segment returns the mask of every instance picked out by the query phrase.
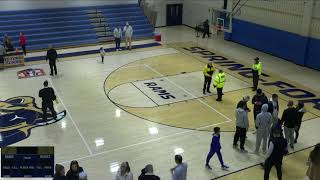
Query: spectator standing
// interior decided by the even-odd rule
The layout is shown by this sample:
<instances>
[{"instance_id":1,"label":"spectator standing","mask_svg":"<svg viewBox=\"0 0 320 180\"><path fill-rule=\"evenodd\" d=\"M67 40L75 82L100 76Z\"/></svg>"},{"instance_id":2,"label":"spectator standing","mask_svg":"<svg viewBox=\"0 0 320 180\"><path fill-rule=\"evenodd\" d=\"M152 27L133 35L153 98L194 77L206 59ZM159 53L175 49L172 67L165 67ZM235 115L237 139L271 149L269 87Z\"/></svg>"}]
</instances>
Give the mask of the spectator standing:
<instances>
[{"instance_id":1,"label":"spectator standing","mask_svg":"<svg viewBox=\"0 0 320 180\"><path fill-rule=\"evenodd\" d=\"M12 43L11 38L8 37L6 40L5 45L7 53L8 52L10 52L15 51L14 47Z\"/></svg>"},{"instance_id":2,"label":"spectator standing","mask_svg":"<svg viewBox=\"0 0 320 180\"><path fill-rule=\"evenodd\" d=\"M254 120L256 124L256 118L257 116L261 111L261 109L263 104L267 104L268 103L268 99L262 91L261 89L257 89L256 94L252 99L252 104L254 104L254 111L253 109L254 116ZM258 127L255 125L256 129Z\"/></svg>"},{"instance_id":3,"label":"spectator standing","mask_svg":"<svg viewBox=\"0 0 320 180\"><path fill-rule=\"evenodd\" d=\"M241 102L244 102L245 103L245 107L244 110L246 110L248 112L252 111L248 108L247 103L250 99L250 97L251 96L247 95L243 97L241 101L239 101L236 108L239 108L241 104Z\"/></svg>"},{"instance_id":4,"label":"spectator standing","mask_svg":"<svg viewBox=\"0 0 320 180\"><path fill-rule=\"evenodd\" d=\"M53 69L56 76L57 74L57 72L56 61L58 57L57 51L54 49L52 45L49 45L49 49L48 49L46 57L46 62L49 58L50 74L50 76L54 76L53 71Z\"/></svg>"},{"instance_id":5,"label":"spectator standing","mask_svg":"<svg viewBox=\"0 0 320 180\"><path fill-rule=\"evenodd\" d=\"M103 47L101 47L100 50L100 54L102 62L103 64L104 62L104 57L106 53Z\"/></svg>"},{"instance_id":6,"label":"spectator standing","mask_svg":"<svg viewBox=\"0 0 320 180\"><path fill-rule=\"evenodd\" d=\"M68 180L79 180L79 173L82 172L83 172L83 168L79 166L78 162L76 161L71 161L70 166L70 168L66 175Z\"/></svg>"},{"instance_id":7,"label":"spectator standing","mask_svg":"<svg viewBox=\"0 0 320 180\"><path fill-rule=\"evenodd\" d=\"M183 161L183 160L181 155L175 155L175 161L177 165L175 167L170 169L171 174L172 176L172 180L186 180L187 178L187 167L188 167L187 163L181 161Z\"/></svg>"},{"instance_id":8,"label":"spectator standing","mask_svg":"<svg viewBox=\"0 0 320 180\"><path fill-rule=\"evenodd\" d=\"M209 164L210 160L213 156L216 153L220 162L221 168L224 169L228 169L229 167L224 164L221 152L220 135L220 129L219 127L215 127L213 130L212 140L211 143L210 150L207 156L206 161L206 167L211 170L212 168Z\"/></svg>"},{"instance_id":9,"label":"spectator standing","mask_svg":"<svg viewBox=\"0 0 320 180\"><path fill-rule=\"evenodd\" d=\"M306 174L310 180L320 180L320 144L319 142L311 152L309 156L308 162L308 166L309 166Z\"/></svg>"},{"instance_id":10,"label":"spectator standing","mask_svg":"<svg viewBox=\"0 0 320 180\"><path fill-rule=\"evenodd\" d=\"M272 120L273 118L271 114L271 113L268 112L268 104L264 104L262 107L262 109L261 113L258 114L256 120L257 131L256 142L256 146L255 153L259 154L260 145L262 140L263 147L262 148L262 149L264 153L266 152L267 148L267 140L270 133L270 129L272 124Z\"/></svg>"},{"instance_id":11,"label":"spectator standing","mask_svg":"<svg viewBox=\"0 0 320 180\"><path fill-rule=\"evenodd\" d=\"M272 114L273 118L273 123L277 122L279 118L278 119L279 108L278 95L276 94L272 94L272 98L271 96L270 102L271 102L273 106L273 110Z\"/></svg>"},{"instance_id":12,"label":"spectator standing","mask_svg":"<svg viewBox=\"0 0 320 180\"><path fill-rule=\"evenodd\" d=\"M24 55L26 55L27 54L26 49L26 37L24 33L22 32L20 32L20 38L19 36L20 45L23 51Z\"/></svg>"},{"instance_id":13,"label":"spectator standing","mask_svg":"<svg viewBox=\"0 0 320 180\"><path fill-rule=\"evenodd\" d=\"M1 43L0 46L0 64L3 64L4 62L4 56L6 53L6 51L3 45Z\"/></svg>"},{"instance_id":14,"label":"spectator standing","mask_svg":"<svg viewBox=\"0 0 320 180\"><path fill-rule=\"evenodd\" d=\"M115 39L116 47L116 51L117 51L121 50L120 46L122 34L122 31L120 27L117 28L117 26L114 30L113 34Z\"/></svg>"},{"instance_id":15,"label":"spectator standing","mask_svg":"<svg viewBox=\"0 0 320 180\"><path fill-rule=\"evenodd\" d=\"M244 147L246 137L246 133L249 127L248 116L248 112L245 110L246 104L244 101L240 101L239 107L237 108L235 112L236 120L236 131L234 136L233 145L235 147L237 147L237 144L240 138L240 148L241 152L247 152Z\"/></svg>"},{"instance_id":16,"label":"spectator standing","mask_svg":"<svg viewBox=\"0 0 320 180\"><path fill-rule=\"evenodd\" d=\"M301 125L304 114L307 112L304 107L304 103L302 102L298 102L298 104L296 108L297 114L295 126L295 139L294 143L298 143L297 142L299 136L299 132Z\"/></svg>"},{"instance_id":17,"label":"spectator standing","mask_svg":"<svg viewBox=\"0 0 320 180\"><path fill-rule=\"evenodd\" d=\"M125 41L126 49L127 49L131 50L132 46L131 47L132 42L133 30L132 26L128 23L130 22L126 22L126 25L123 29L125 37ZM129 48L128 46L129 44Z\"/></svg>"},{"instance_id":18,"label":"spectator standing","mask_svg":"<svg viewBox=\"0 0 320 180\"><path fill-rule=\"evenodd\" d=\"M285 138L288 142L289 143L291 148L294 149L294 134L296 125L297 113L297 112L293 105L294 105L293 101L290 100L287 105L287 109L285 109L282 115L281 121L284 123L284 130Z\"/></svg>"},{"instance_id":19,"label":"spectator standing","mask_svg":"<svg viewBox=\"0 0 320 180\"><path fill-rule=\"evenodd\" d=\"M128 162L125 162L121 163L121 164L116 176L116 180L133 180L133 174L131 172L130 167Z\"/></svg>"},{"instance_id":20,"label":"spectator standing","mask_svg":"<svg viewBox=\"0 0 320 180\"><path fill-rule=\"evenodd\" d=\"M263 166L264 166L264 180L269 180L269 175L272 168L274 166L276 167L278 180L282 180L282 162L284 155L286 155L288 153L287 144L288 146L286 139L284 139L281 135L279 130L275 130L272 135L273 137L271 142L270 143L268 151L266 157L266 159Z\"/></svg>"},{"instance_id":21,"label":"spectator standing","mask_svg":"<svg viewBox=\"0 0 320 180\"><path fill-rule=\"evenodd\" d=\"M2 44L3 42L3 45L6 49L5 44L7 42L8 36L7 34L4 34Z\"/></svg>"},{"instance_id":22,"label":"spectator standing","mask_svg":"<svg viewBox=\"0 0 320 180\"><path fill-rule=\"evenodd\" d=\"M56 164L55 167L55 174L53 180L67 180L67 177L65 175L65 170L64 166L60 165L61 164Z\"/></svg>"},{"instance_id":23,"label":"spectator standing","mask_svg":"<svg viewBox=\"0 0 320 180\"><path fill-rule=\"evenodd\" d=\"M160 180L160 177L153 174L153 166L151 164L147 164L145 168L141 170L141 174L138 179L139 180Z\"/></svg>"},{"instance_id":24,"label":"spectator standing","mask_svg":"<svg viewBox=\"0 0 320 180\"><path fill-rule=\"evenodd\" d=\"M205 38L206 35L208 35L208 39L210 37L209 26L209 21L208 18L205 22L204 20L203 27L203 37L201 38Z\"/></svg>"}]
</instances>

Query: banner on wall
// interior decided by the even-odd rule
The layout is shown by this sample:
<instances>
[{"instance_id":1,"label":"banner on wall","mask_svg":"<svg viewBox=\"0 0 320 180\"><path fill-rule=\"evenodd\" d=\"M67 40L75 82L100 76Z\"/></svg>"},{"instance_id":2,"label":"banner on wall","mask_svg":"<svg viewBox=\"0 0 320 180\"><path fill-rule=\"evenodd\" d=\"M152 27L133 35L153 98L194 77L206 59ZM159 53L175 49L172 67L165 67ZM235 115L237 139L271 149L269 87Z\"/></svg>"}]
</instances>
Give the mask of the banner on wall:
<instances>
[{"instance_id":1,"label":"banner on wall","mask_svg":"<svg viewBox=\"0 0 320 180\"><path fill-rule=\"evenodd\" d=\"M20 54L9 54L4 56L4 68L17 66L24 65L24 57L22 53L18 53Z\"/></svg>"}]
</instances>

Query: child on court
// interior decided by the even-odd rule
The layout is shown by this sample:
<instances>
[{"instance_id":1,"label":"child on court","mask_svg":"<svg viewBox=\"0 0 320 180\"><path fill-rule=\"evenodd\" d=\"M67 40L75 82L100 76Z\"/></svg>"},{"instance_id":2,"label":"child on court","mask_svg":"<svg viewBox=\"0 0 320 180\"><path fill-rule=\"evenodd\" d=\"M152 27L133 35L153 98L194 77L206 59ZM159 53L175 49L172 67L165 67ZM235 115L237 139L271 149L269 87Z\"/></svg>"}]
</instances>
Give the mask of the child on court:
<instances>
[{"instance_id":1,"label":"child on court","mask_svg":"<svg viewBox=\"0 0 320 180\"><path fill-rule=\"evenodd\" d=\"M105 52L103 47L101 47L100 50L100 54L102 61L103 64L104 62L104 60Z\"/></svg>"},{"instance_id":2,"label":"child on court","mask_svg":"<svg viewBox=\"0 0 320 180\"><path fill-rule=\"evenodd\" d=\"M221 166L222 169L228 169L229 167L224 164L221 152L220 135L220 129L219 127L215 127L213 130L214 132L212 136L212 140L211 144L210 151L207 156L206 161L206 168L210 169L211 171L212 167L209 164L210 159L212 158L215 153L216 153L219 159Z\"/></svg>"}]
</instances>

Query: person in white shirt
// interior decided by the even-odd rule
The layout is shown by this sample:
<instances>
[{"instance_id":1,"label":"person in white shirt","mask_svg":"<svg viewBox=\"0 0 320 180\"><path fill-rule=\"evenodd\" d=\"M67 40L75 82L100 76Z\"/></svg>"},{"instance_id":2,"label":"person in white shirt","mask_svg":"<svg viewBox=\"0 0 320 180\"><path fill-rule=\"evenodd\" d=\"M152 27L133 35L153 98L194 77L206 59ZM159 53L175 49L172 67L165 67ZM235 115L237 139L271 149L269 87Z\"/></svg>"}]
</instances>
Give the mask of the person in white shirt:
<instances>
[{"instance_id":1,"label":"person in white shirt","mask_svg":"<svg viewBox=\"0 0 320 180\"><path fill-rule=\"evenodd\" d=\"M180 155L175 155L175 161L177 165L176 167L170 169L172 176L172 180L186 180L187 178L187 167L188 167L187 163L182 162L182 156Z\"/></svg>"},{"instance_id":2,"label":"person in white shirt","mask_svg":"<svg viewBox=\"0 0 320 180\"><path fill-rule=\"evenodd\" d=\"M116 50L118 51L121 50L120 46L122 34L122 31L120 27L117 28L117 26L114 30L113 34L115 39L116 46Z\"/></svg>"},{"instance_id":3,"label":"person in white shirt","mask_svg":"<svg viewBox=\"0 0 320 180\"><path fill-rule=\"evenodd\" d=\"M116 180L133 180L133 175L130 170L130 167L128 162L125 162L121 163L121 164L116 176Z\"/></svg>"},{"instance_id":4,"label":"person in white shirt","mask_svg":"<svg viewBox=\"0 0 320 180\"><path fill-rule=\"evenodd\" d=\"M129 45L129 49L131 50L132 37L133 33L133 29L131 25L127 22L126 21L126 25L123 29L125 36L125 41L127 50L128 48L128 43Z\"/></svg>"},{"instance_id":5,"label":"person in white shirt","mask_svg":"<svg viewBox=\"0 0 320 180\"><path fill-rule=\"evenodd\" d=\"M104 57L106 53L105 52L103 47L101 47L100 50L100 54L102 61L103 64L104 62Z\"/></svg>"}]
</instances>

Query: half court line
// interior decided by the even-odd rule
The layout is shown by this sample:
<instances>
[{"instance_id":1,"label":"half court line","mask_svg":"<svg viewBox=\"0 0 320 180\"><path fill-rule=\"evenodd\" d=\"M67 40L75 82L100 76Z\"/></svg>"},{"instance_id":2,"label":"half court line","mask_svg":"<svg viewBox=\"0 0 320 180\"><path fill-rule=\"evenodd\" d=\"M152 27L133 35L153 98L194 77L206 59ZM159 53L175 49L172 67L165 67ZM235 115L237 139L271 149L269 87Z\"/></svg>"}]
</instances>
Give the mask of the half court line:
<instances>
[{"instance_id":1,"label":"half court line","mask_svg":"<svg viewBox=\"0 0 320 180\"><path fill-rule=\"evenodd\" d=\"M54 85L52 81L50 80L52 79L48 79L48 80L50 83L55 92L61 103L64 107L67 113L67 116L69 116L71 121L72 121L72 122L81 138L84 143L86 147L89 152L90 155L94 154L93 153L89 146L84 137L80 131L77 125L73 119L70 113L67 108L63 102L63 101L57 90Z\"/></svg>"},{"instance_id":2,"label":"half court line","mask_svg":"<svg viewBox=\"0 0 320 180\"><path fill-rule=\"evenodd\" d=\"M144 64L144 66L145 66L151 70L152 71L160 75L167 80L172 84L177 87L184 91L190 95L194 98L198 98L196 96L192 94L182 87L172 81L164 75L159 72L153 68L148 65ZM214 108L206 103L200 99L197 99L198 101L209 108L213 110L226 119L227 119L230 123L232 120L220 112L218 111Z\"/></svg>"}]
</instances>

